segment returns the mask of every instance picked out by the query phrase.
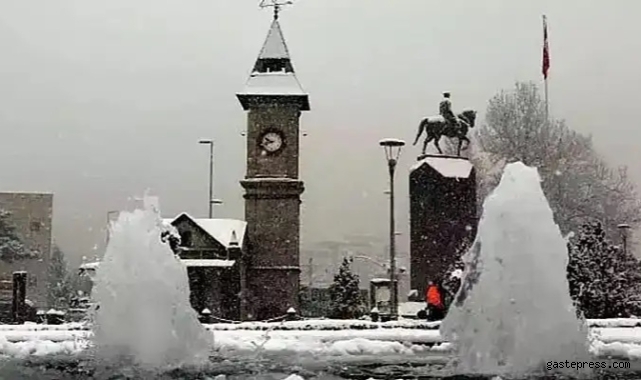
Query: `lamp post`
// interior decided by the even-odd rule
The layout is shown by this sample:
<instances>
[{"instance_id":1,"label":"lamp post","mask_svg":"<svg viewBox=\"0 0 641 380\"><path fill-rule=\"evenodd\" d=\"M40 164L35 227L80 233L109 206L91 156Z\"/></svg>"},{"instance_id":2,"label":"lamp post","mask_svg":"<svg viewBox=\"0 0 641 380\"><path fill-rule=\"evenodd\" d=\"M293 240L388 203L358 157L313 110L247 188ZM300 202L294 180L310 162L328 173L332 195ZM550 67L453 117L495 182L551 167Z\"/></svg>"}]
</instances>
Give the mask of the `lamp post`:
<instances>
[{"instance_id":1,"label":"lamp post","mask_svg":"<svg viewBox=\"0 0 641 380\"><path fill-rule=\"evenodd\" d=\"M214 141L210 139L204 139L199 141L199 144L209 145L209 183L208 206L208 218L211 219L213 218L213 204L222 204L221 200L213 198L213 157Z\"/></svg>"},{"instance_id":2,"label":"lamp post","mask_svg":"<svg viewBox=\"0 0 641 380\"><path fill-rule=\"evenodd\" d=\"M396 319L398 312L398 298L396 282L396 254L395 237L396 233L395 228L394 188L394 176L395 170L401 150L405 143L403 140L387 138L380 141L379 143L384 149L388 165L390 180L390 232L389 230L390 238L389 250L390 258L390 291L391 295L390 300L390 318Z\"/></svg>"},{"instance_id":3,"label":"lamp post","mask_svg":"<svg viewBox=\"0 0 641 380\"><path fill-rule=\"evenodd\" d=\"M622 223L617 226L620 232L621 236L623 251L626 255L627 254L627 250L628 230L631 228L629 224Z\"/></svg>"}]
</instances>

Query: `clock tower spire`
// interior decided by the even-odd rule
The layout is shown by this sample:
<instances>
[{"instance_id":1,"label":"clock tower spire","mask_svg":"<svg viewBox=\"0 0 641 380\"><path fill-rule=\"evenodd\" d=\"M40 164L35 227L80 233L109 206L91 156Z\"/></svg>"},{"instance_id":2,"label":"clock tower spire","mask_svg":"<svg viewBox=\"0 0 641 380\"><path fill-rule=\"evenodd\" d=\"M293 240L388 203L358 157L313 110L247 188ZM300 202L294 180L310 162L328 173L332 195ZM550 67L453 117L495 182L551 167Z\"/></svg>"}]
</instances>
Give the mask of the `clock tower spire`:
<instances>
[{"instance_id":1,"label":"clock tower spire","mask_svg":"<svg viewBox=\"0 0 641 380\"><path fill-rule=\"evenodd\" d=\"M246 273L248 317L259 320L282 316L291 306L298 310L298 301L300 269L300 196L304 190L304 183L299 179L300 127L299 122L302 111L310 110L308 95L303 89L296 76L290 55L278 19L278 10L284 3L272 2L275 9L274 18L244 90L236 95L247 115L247 162L245 179L240 182L245 191L245 219L247 223L247 250Z\"/></svg>"}]
</instances>

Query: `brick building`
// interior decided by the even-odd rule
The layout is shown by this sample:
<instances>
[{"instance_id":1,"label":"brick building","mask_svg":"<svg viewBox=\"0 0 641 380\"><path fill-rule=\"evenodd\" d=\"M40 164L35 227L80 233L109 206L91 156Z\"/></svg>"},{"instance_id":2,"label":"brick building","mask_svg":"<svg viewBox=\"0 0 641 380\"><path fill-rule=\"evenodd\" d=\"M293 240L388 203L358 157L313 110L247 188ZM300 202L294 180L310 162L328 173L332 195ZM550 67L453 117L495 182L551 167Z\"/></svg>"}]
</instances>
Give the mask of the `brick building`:
<instances>
[{"instance_id":1,"label":"brick building","mask_svg":"<svg viewBox=\"0 0 641 380\"><path fill-rule=\"evenodd\" d=\"M37 257L33 259L22 260L10 263L0 261L0 281L11 281L12 272L23 270L28 272L27 298L35 303L37 307L46 307L47 297L47 273L52 247L52 227L53 193L19 192L0 192L0 208L10 213L11 222L15 226L17 234L27 248L37 253Z\"/></svg>"}]
</instances>

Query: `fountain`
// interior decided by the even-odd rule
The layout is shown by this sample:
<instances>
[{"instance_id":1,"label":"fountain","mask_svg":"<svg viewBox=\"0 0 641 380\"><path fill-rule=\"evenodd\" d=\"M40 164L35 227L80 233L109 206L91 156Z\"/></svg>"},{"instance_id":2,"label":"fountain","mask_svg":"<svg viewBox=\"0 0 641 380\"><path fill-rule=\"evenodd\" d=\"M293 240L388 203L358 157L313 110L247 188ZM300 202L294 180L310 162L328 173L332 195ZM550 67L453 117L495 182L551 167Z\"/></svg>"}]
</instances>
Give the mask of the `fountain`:
<instances>
[{"instance_id":1,"label":"fountain","mask_svg":"<svg viewBox=\"0 0 641 380\"><path fill-rule=\"evenodd\" d=\"M121 362L124 357L137 366L150 370L189 366L201 366L208 362L209 352L213 344L213 335L205 330L199 322L195 311L190 306L187 270L166 244L161 241L160 236L163 229L157 203L153 198L146 196L143 201L144 208L129 212L122 212L112 226L109 244L96 277L96 285L93 293L98 306L94 318L94 339L95 357L107 362Z\"/></svg>"},{"instance_id":2,"label":"fountain","mask_svg":"<svg viewBox=\"0 0 641 380\"><path fill-rule=\"evenodd\" d=\"M518 162L507 165L499 185L486 200L475 243L464 257L466 268L461 287L448 314L441 327L441 332L446 340L453 343L457 357L456 370L465 373L522 375L543 370L546 362L567 360L576 361L589 360L587 348L587 329L578 318L568 291L568 282L566 277L567 255L566 241L562 236L541 188L537 170ZM576 375L578 370L574 369L572 375Z\"/></svg>"}]
</instances>

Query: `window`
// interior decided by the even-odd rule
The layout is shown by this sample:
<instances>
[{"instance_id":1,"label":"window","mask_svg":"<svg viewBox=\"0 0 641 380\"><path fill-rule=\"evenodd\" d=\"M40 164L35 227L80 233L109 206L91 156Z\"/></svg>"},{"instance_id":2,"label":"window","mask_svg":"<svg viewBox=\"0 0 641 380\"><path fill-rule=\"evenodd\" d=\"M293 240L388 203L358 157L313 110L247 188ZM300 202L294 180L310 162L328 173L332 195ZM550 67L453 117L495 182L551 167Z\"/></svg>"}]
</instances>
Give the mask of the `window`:
<instances>
[{"instance_id":1,"label":"window","mask_svg":"<svg viewBox=\"0 0 641 380\"><path fill-rule=\"evenodd\" d=\"M39 232L41 228L41 222L39 221L32 221L30 227L31 231L34 232Z\"/></svg>"},{"instance_id":2,"label":"window","mask_svg":"<svg viewBox=\"0 0 641 380\"><path fill-rule=\"evenodd\" d=\"M191 247L193 243L192 240L192 232L190 231L183 231L181 235L181 242L180 246L185 247Z\"/></svg>"}]
</instances>

